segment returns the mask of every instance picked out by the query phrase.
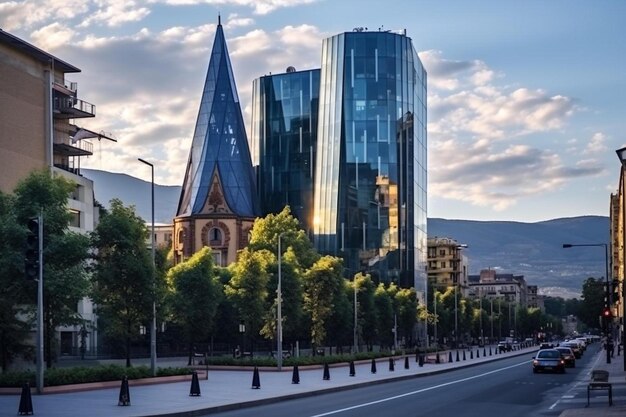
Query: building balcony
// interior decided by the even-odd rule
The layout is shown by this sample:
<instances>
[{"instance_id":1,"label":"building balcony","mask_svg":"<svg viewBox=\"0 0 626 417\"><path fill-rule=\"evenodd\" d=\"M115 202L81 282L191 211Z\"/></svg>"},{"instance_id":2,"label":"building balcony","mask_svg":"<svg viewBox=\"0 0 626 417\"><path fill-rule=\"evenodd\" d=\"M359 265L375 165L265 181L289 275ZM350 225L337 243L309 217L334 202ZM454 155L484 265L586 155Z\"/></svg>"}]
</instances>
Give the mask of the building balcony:
<instances>
[{"instance_id":1,"label":"building balcony","mask_svg":"<svg viewBox=\"0 0 626 417\"><path fill-rule=\"evenodd\" d=\"M54 117L58 119L70 119L91 117L95 117L96 111L96 106L92 104L77 98L69 96L59 96L54 96Z\"/></svg>"},{"instance_id":2,"label":"building balcony","mask_svg":"<svg viewBox=\"0 0 626 417\"><path fill-rule=\"evenodd\" d=\"M59 135L55 135L53 145L53 150L55 155L70 156L88 156L93 155L93 145L91 142L83 140L75 141L70 138L66 136Z\"/></svg>"}]
</instances>

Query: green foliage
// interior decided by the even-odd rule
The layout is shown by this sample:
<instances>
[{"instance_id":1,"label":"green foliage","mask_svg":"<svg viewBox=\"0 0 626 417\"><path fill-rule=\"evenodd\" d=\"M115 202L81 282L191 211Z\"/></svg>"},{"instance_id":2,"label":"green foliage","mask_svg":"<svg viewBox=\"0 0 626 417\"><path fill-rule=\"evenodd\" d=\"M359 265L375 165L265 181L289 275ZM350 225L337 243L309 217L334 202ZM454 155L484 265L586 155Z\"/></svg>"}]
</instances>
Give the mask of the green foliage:
<instances>
[{"instance_id":1,"label":"green foliage","mask_svg":"<svg viewBox=\"0 0 626 417\"><path fill-rule=\"evenodd\" d=\"M47 370L44 375L44 386L54 386L95 382L114 381L119 381L126 375L130 380L135 379L152 377L150 368L145 366L127 368L117 365L101 365L103 366L87 367L55 368ZM21 371L17 372L8 372L0 375L0 387L21 387L27 380L33 387L35 384L35 372L31 371ZM157 372L157 376L163 376L186 375L191 373L191 369L187 368L158 368Z\"/></svg>"},{"instance_id":2,"label":"green foliage","mask_svg":"<svg viewBox=\"0 0 626 417\"><path fill-rule=\"evenodd\" d=\"M67 199L77 185L59 175L53 176L46 170L34 172L18 184L15 190L14 211L18 223L25 226L29 218L42 214L43 218L44 300L45 353L47 364L49 368L53 359L53 343L54 329L59 326L83 324L82 318L76 311L76 305L89 291L89 276L86 271L86 262L88 258L89 240L86 236L69 231L69 224L71 216L67 207ZM31 294L37 294L31 287ZM37 301L31 298L33 304Z\"/></svg>"},{"instance_id":3,"label":"green foliage","mask_svg":"<svg viewBox=\"0 0 626 417\"><path fill-rule=\"evenodd\" d=\"M206 339L213 328L214 320L218 306L223 296L223 292L219 277L215 270L211 251L208 247L204 247L185 262L179 263L168 271L167 278L171 291L170 298L172 309L171 320L181 328L188 344L190 359L192 354L192 347L195 342Z\"/></svg>"},{"instance_id":4,"label":"green foliage","mask_svg":"<svg viewBox=\"0 0 626 417\"><path fill-rule=\"evenodd\" d=\"M582 289L582 297L583 301L580 305L579 312L579 316L580 321L590 328L599 328L599 318L605 305L605 301L606 292L605 281L601 279L595 279L591 277L584 281Z\"/></svg>"},{"instance_id":5,"label":"green foliage","mask_svg":"<svg viewBox=\"0 0 626 417\"><path fill-rule=\"evenodd\" d=\"M93 245L96 250L95 258L96 262L92 297L99 306L99 314L108 322L104 332L113 339L125 340L127 366L130 366L130 342L139 336L139 326L149 321L152 310L152 304L155 300L155 278L150 254L146 247L148 232L144 222L135 212L134 207L125 207L120 200L115 199L111 201L110 212L102 216L96 230L92 236Z\"/></svg>"},{"instance_id":6,"label":"green foliage","mask_svg":"<svg viewBox=\"0 0 626 417\"><path fill-rule=\"evenodd\" d=\"M376 309L376 332L381 345L386 346L392 346L394 341L392 330L394 326L394 310L392 300L383 283L380 283L374 293L374 301Z\"/></svg>"},{"instance_id":7,"label":"green foliage","mask_svg":"<svg viewBox=\"0 0 626 417\"><path fill-rule=\"evenodd\" d=\"M340 258L325 256L316 261L313 265L304 275L304 308L311 314L311 340L314 345L319 346L325 342L326 338L326 325L332 314L334 305L333 299L330 295L341 292L343 285L343 278L341 274L343 269L343 264Z\"/></svg>"},{"instance_id":8,"label":"green foliage","mask_svg":"<svg viewBox=\"0 0 626 417\"><path fill-rule=\"evenodd\" d=\"M269 268L271 264L275 263L274 255L265 249L254 252L247 248L240 252L237 261L229 266L232 276L225 288L225 294L236 307L240 318L245 324L247 333L253 337L260 334L263 319L267 313L266 300L268 296Z\"/></svg>"}]
</instances>

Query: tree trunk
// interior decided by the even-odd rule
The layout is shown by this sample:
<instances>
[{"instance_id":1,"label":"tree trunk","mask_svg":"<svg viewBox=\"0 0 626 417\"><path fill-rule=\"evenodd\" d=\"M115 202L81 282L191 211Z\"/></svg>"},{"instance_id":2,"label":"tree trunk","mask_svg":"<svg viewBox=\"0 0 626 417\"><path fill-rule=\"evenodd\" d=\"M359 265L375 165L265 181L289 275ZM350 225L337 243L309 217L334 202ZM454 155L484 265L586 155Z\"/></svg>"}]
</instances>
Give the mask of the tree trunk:
<instances>
[{"instance_id":1,"label":"tree trunk","mask_svg":"<svg viewBox=\"0 0 626 417\"><path fill-rule=\"evenodd\" d=\"M192 364L192 355L195 353L193 349L193 344L194 343L190 342L188 344L188 362L187 366L191 366Z\"/></svg>"}]
</instances>

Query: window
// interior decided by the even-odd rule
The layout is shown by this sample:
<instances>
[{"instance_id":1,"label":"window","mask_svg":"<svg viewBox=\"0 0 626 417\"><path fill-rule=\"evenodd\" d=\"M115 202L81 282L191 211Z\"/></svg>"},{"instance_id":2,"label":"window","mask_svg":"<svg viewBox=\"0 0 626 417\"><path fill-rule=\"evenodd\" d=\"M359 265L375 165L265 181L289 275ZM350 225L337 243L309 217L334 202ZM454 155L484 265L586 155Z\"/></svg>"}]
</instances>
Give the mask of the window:
<instances>
[{"instance_id":1,"label":"window","mask_svg":"<svg viewBox=\"0 0 626 417\"><path fill-rule=\"evenodd\" d=\"M69 226L79 228L81 227L80 216L80 211L74 210L70 210L70 214L71 216L69 224Z\"/></svg>"},{"instance_id":2,"label":"window","mask_svg":"<svg viewBox=\"0 0 626 417\"><path fill-rule=\"evenodd\" d=\"M212 253L214 264L220 266L225 266L223 265L222 264L222 253L219 251L213 251Z\"/></svg>"},{"instance_id":3,"label":"window","mask_svg":"<svg viewBox=\"0 0 626 417\"><path fill-rule=\"evenodd\" d=\"M446 268L446 262L441 262L441 268Z\"/></svg>"},{"instance_id":4,"label":"window","mask_svg":"<svg viewBox=\"0 0 626 417\"><path fill-rule=\"evenodd\" d=\"M209 230L209 244L212 246L217 246L222 244L222 233L221 229L217 228L213 228Z\"/></svg>"}]
</instances>

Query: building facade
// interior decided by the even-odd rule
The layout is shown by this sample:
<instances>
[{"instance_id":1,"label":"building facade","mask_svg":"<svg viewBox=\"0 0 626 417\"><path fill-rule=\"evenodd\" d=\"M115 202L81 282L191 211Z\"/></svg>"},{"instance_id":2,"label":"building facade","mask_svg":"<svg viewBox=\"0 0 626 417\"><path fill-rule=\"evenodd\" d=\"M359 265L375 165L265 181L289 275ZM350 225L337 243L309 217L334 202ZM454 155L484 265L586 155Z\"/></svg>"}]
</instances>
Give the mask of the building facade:
<instances>
[{"instance_id":1,"label":"building facade","mask_svg":"<svg viewBox=\"0 0 626 417\"><path fill-rule=\"evenodd\" d=\"M482 270L479 275L469 275L469 296L473 298L499 299L507 303L515 304L525 308L529 307L528 302L528 287L523 275L505 274L498 274L495 270L489 269L487 270ZM533 286L536 294L536 286Z\"/></svg>"},{"instance_id":2,"label":"building facade","mask_svg":"<svg viewBox=\"0 0 626 417\"><path fill-rule=\"evenodd\" d=\"M626 206L625 203L625 184L624 170L622 167L620 174L618 188L615 194L611 194L610 199L609 219L610 228L609 232L611 253L610 258L611 269L610 273L617 285L613 286L614 293L612 295L612 313L616 323L615 336L616 340L625 340L624 313L625 294L626 290L625 277L625 252L626 230L624 222Z\"/></svg>"},{"instance_id":3,"label":"building facade","mask_svg":"<svg viewBox=\"0 0 626 417\"><path fill-rule=\"evenodd\" d=\"M431 287L443 288L456 286L459 292L466 297L469 291L468 282L468 258L462 254L462 250L467 245L461 245L455 239L434 237L427 240L427 267L428 281Z\"/></svg>"},{"instance_id":4,"label":"building facade","mask_svg":"<svg viewBox=\"0 0 626 417\"><path fill-rule=\"evenodd\" d=\"M291 212L300 222L303 229L312 237L313 221L313 187L314 163L316 155L320 69L296 71L294 67L289 67L286 73L261 77L253 81L252 108L251 148L253 165L257 168L257 178L258 192L261 215L280 212L286 205L290 206Z\"/></svg>"},{"instance_id":5,"label":"building facade","mask_svg":"<svg viewBox=\"0 0 626 417\"><path fill-rule=\"evenodd\" d=\"M415 287L421 303L426 299L426 172L426 73L409 38L404 34L385 32L369 32L359 29L323 40L317 148L315 164L313 220L315 246L320 252L340 256L344 259L348 276L360 271L370 273L376 282L394 282L403 287Z\"/></svg>"},{"instance_id":6,"label":"building facade","mask_svg":"<svg viewBox=\"0 0 626 417\"><path fill-rule=\"evenodd\" d=\"M99 211L94 204L93 182L80 174L80 160L93 154L93 146L89 138L115 140L103 134L92 131L83 126L82 120L95 117L97 107L77 97L77 83L67 79L65 75L79 73L80 69L0 29L0 105L2 109L0 116L0 191L11 193L20 180L28 176L33 170L48 169L55 175L60 175L76 184L76 188L68 199L68 208L72 216L69 230L80 233L87 233L93 231L98 220ZM96 354L98 344L97 317L91 300L85 299L78 303L77 311L87 323L84 328L75 326L56 329L61 356L75 354L83 347L86 354Z\"/></svg>"},{"instance_id":7,"label":"building facade","mask_svg":"<svg viewBox=\"0 0 626 417\"><path fill-rule=\"evenodd\" d=\"M216 265L225 266L234 261L238 250L242 249L248 244L248 237L254 221L259 212L256 194L256 188L250 153L238 96L221 22L218 23L197 120L174 225L174 261L180 262L188 258L205 246L211 247Z\"/></svg>"}]
</instances>

